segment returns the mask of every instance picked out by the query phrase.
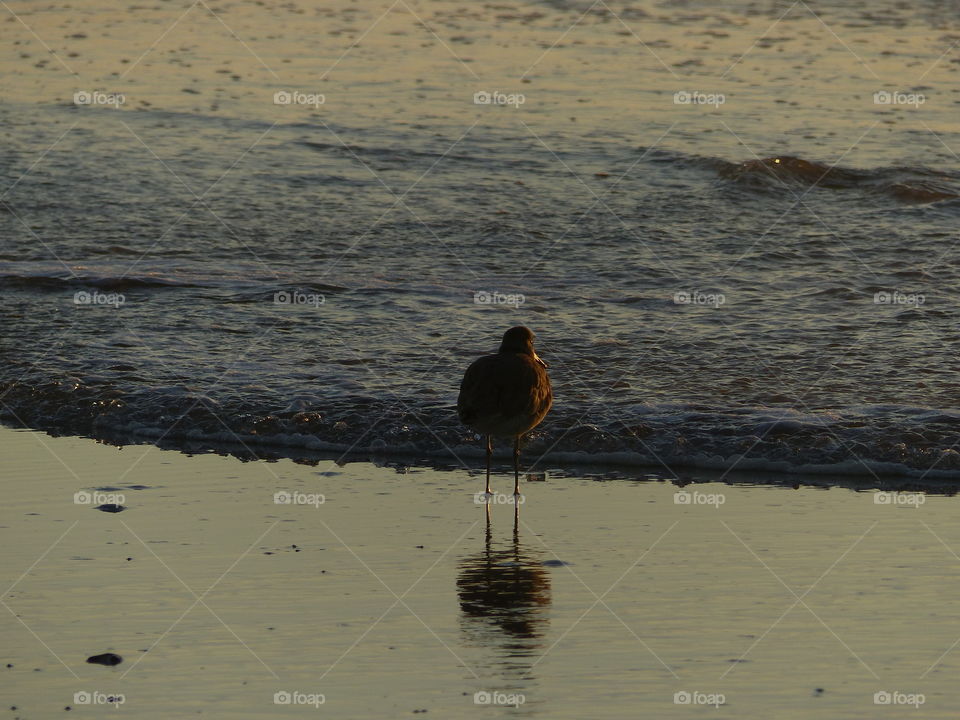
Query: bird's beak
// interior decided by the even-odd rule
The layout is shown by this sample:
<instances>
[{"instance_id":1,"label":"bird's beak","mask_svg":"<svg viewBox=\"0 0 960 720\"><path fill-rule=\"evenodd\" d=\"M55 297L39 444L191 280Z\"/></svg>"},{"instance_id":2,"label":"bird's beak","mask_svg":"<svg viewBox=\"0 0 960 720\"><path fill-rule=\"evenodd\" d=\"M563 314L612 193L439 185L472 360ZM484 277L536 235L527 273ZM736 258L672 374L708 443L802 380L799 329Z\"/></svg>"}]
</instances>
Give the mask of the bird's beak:
<instances>
[{"instance_id":1,"label":"bird's beak","mask_svg":"<svg viewBox=\"0 0 960 720\"><path fill-rule=\"evenodd\" d=\"M535 352L533 354L534 360L546 368L549 367L547 363Z\"/></svg>"}]
</instances>

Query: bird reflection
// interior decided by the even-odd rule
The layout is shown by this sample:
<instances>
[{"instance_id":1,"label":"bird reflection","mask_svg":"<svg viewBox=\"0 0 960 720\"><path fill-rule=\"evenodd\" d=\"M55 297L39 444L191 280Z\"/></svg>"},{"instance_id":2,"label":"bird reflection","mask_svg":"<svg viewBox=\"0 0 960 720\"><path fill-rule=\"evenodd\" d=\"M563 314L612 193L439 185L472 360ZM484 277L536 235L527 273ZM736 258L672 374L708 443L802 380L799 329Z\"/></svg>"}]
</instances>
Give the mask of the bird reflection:
<instances>
[{"instance_id":1,"label":"bird reflection","mask_svg":"<svg viewBox=\"0 0 960 720\"><path fill-rule=\"evenodd\" d=\"M551 601L551 591L549 575L537 554L523 548L519 536L519 505L515 505L512 543L504 541L495 544L492 539L490 505L486 505L485 551L461 560L457 582L458 594L461 610L461 628L470 644L497 649L499 664L515 678L518 669L524 674L532 667L525 659L538 657L542 654L543 638L548 620L547 612Z\"/></svg>"}]
</instances>

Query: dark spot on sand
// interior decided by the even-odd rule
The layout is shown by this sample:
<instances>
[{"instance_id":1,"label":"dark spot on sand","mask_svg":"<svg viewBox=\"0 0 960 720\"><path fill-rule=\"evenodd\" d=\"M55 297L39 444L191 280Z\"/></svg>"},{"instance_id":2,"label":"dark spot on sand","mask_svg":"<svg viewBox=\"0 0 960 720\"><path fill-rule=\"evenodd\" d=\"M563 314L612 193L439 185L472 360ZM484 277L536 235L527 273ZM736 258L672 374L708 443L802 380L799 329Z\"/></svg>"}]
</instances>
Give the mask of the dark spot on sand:
<instances>
[{"instance_id":1,"label":"dark spot on sand","mask_svg":"<svg viewBox=\"0 0 960 720\"><path fill-rule=\"evenodd\" d=\"M105 512L114 513L118 513L126 509L124 505L109 503L107 504L102 504L96 507L95 509Z\"/></svg>"},{"instance_id":2,"label":"dark spot on sand","mask_svg":"<svg viewBox=\"0 0 960 720\"><path fill-rule=\"evenodd\" d=\"M114 666L120 664L122 661L122 657L114 653L107 652L98 655L94 655L87 658L86 662L92 664L99 664L107 666Z\"/></svg>"}]
</instances>

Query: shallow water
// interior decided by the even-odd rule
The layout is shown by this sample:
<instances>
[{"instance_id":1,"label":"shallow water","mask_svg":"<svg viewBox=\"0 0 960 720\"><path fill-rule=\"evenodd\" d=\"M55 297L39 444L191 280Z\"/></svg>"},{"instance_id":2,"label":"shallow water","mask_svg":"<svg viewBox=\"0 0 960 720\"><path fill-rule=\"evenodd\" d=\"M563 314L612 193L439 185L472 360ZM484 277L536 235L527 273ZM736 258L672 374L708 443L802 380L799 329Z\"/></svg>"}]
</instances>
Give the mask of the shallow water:
<instances>
[{"instance_id":1,"label":"shallow water","mask_svg":"<svg viewBox=\"0 0 960 720\"><path fill-rule=\"evenodd\" d=\"M406 717L420 709L441 717L503 716L620 718L632 715L861 718L916 710L876 706L873 694L887 692L902 703L912 696L923 718L953 717L957 703L958 594L953 586L960 538L951 497L772 486L745 476L736 484L710 482L718 476L700 472L683 488L651 475L644 481L549 471L545 482L526 483L518 520L507 503L486 509L473 501L482 476L420 467L250 462L137 447L118 450L86 440L4 429L0 537L9 551L1 559L6 605L0 695L25 718L61 717L64 707L103 714L75 700L74 693L123 694L123 711L150 719L197 712L213 717L275 717L287 711L314 712L314 707L277 707L275 692L323 695L319 712L354 718ZM121 493L126 510L112 515L73 501L75 492ZM84 663L86 656L109 651L124 657L113 669ZM477 692L519 704L517 709L473 702ZM275 504L274 493L287 492L304 504ZM493 488L510 491L511 478L498 472ZM677 703L687 694L720 707Z\"/></svg>"},{"instance_id":2,"label":"shallow water","mask_svg":"<svg viewBox=\"0 0 960 720\"><path fill-rule=\"evenodd\" d=\"M958 278L953 256L960 189L955 118L958 22L938 3L870 5L667 4L509 3L466 10L454 3L324 6L240 2L209 8L140 7L125 14L93 0L64 6L12 5L25 23L9 18L0 174L7 181L0 206L1 416L6 423L133 441L165 439L318 449L380 449L467 458L478 446L451 412L461 374L471 358L494 349L504 328L523 322L535 330L555 383L556 409L530 441L533 455L573 453L667 467L701 466L960 477L957 388L950 346L956 335ZM120 106L74 104L74 92L122 93ZM273 103L276 92L324 95L316 106ZM474 104L476 92L525 96L516 106ZM900 93L888 104L874 102L875 92ZM32 29L57 55L45 58ZM716 104L683 103L700 93Z\"/></svg>"}]
</instances>

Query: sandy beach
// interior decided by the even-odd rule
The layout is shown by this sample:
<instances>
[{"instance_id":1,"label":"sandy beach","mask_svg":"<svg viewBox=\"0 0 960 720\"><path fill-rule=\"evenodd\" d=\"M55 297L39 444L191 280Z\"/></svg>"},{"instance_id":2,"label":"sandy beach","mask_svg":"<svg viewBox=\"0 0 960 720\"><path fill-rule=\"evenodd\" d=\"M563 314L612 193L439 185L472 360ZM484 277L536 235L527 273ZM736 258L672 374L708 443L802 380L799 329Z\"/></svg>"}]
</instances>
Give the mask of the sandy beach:
<instances>
[{"instance_id":1,"label":"sandy beach","mask_svg":"<svg viewBox=\"0 0 960 720\"><path fill-rule=\"evenodd\" d=\"M621 718L628 715L739 718L773 714L786 718L874 716L876 692L916 701L924 718L953 717L959 602L954 590L960 540L949 497L711 481L702 475L683 488L658 478L587 477L550 470L545 481L527 483L514 539L514 505L492 505L488 539L485 506L475 504L481 474L365 463L305 465L176 453L147 446L111 447L83 439L4 429L2 536L4 593L2 695L14 718L52 718L69 711L107 718L110 697L122 698L118 712L140 718L333 716L357 718L510 716ZM114 668L87 663L86 657L109 651L124 658ZM93 504L121 496L124 511L99 512ZM511 476L503 470L495 475L494 490L510 490Z\"/></svg>"}]
</instances>

